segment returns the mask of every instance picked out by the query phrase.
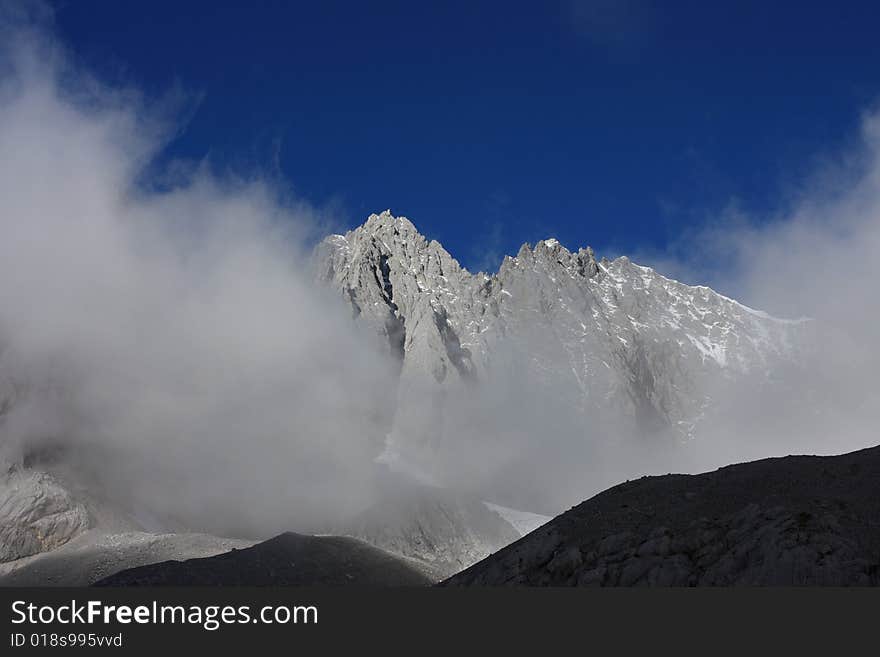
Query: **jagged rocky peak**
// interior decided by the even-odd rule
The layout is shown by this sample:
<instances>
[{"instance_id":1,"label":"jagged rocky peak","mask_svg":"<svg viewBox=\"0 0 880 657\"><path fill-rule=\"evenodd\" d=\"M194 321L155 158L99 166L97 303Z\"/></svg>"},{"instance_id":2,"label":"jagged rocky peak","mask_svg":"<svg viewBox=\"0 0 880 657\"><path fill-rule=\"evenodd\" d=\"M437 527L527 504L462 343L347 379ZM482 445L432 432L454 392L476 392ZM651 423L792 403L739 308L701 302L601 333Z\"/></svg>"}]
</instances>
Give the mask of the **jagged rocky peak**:
<instances>
[{"instance_id":1,"label":"jagged rocky peak","mask_svg":"<svg viewBox=\"0 0 880 657\"><path fill-rule=\"evenodd\" d=\"M472 299L481 295L481 281L471 275L436 241L427 241L406 217L396 217L387 211L371 215L363 225L342 235L331 236L320 244L317 251L317 278L337 289L349 303L356 318L372 327L393 354L402 361L402 375L416 372L429 373L439 384L452 379L468 379L474 374L469 352L460 343L457 319L460 309L472 307Z\"/></svg>"},{"instance_id":2,"label":"jagged rocky peak","mask_svg":"<svg viewBox=\"0 0 880 657\"><path fill-rule=\"evenodd\" d=\"M389 209L379 214L371 214L364 224L342 235L333 235L325 239L318 247L319 259L319 276L326 279L342 276L342 280L356 282L356 277L337 269L334 265L350 270L353 261L366 259L371 265L378 264L380 272L380 284L386 286L391 263L395 265L398 272L405 271L416 276L424 284L428 279L441 278L449 274L459 275L466 272L452 256L435 240L428 241L406 217L395 217Z\"/></svg>"},{"instance_id":3,"label":"jagged rocky peak","mask_svg":"<svg viewBox=\"0 0 880 657\"><path fill-rule=\"evenodd\" d=\"M421 234L410 220L402 216L394 216L390 209L377 214L371 214L362 225L342 235L332 235L324 240L325 247L334 248L373 247L389 255L402 256L415 254L421 251L428 250L440 255L444 255L450 260L455 261L442 247L439 243L433 240L429 241Z\"/></svg>"},{"instance_id":4,"label":"jagged rocky peak","mask_svg":"<svg viewBox=\"0 0 880 657\"><path fill-rule=\"evenodd\" d=\"M616 409L642 426L670 429L685 437L693 437L698 421L705 421L711 400L699 391L708 389L706 379L751 375L767 377L780 358L789 358L798 342L799 327L753 310L706 287L685 285L622 257L598 260L589 246L573 252L551 237L521 247L515 257L505 256L497 274L469 273L438 242L426 240L409 220L384 211L348 233L327 238L317 249L317 277L345 298L358 322L371 326L383 343L401 360L401 377L426 378L444 386L463 381L489 381L500 363L499 352L509 363L511 353L518 353L524 371L513 374L565 397L567 406L593 416L600 407ZM399 399L398 416L406 402Z\"/></svg>"},{"instance_id":5,"label":"jagged rocky peak","mask_svg":"<svg viewBox=\"0 0 880 657\"><path fill-rule=\"evenodd\" d=\"M403 216L395 217L390 209L387 209L378 214L371 214L361 228L367 232L376 232L385 230L389 230L398 234L411 234L420 238L424 239L409 219Z\"/></svg>"},{"instance_id":6,"label":"jagged rocky peak","mask_svg":"<svg viewBox=\"0 0 880 657\"><path fill-rule=\"evenodd\" d=\"M583 278L591 278L601 273L593 249L588 246L572 253L555 238L547 238L537 242L533 248L528 242L522 245L516 257L505 257L499 270L499 276L512 267L533 267L537 263L542 263L546 269L562 268L571 275Z\"/></svg>"}]
</instances>

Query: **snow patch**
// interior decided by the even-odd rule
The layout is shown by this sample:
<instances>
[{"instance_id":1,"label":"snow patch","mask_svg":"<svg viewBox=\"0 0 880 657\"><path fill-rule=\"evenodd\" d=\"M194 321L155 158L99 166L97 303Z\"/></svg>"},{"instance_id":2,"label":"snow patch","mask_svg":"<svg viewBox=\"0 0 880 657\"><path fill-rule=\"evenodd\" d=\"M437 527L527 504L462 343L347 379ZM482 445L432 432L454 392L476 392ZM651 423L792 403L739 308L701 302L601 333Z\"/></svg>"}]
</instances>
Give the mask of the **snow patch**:
<instances>
[{"instance_id":1,"label":"snow patch","mask_svg":"<svg viewBox=\"0 0 880 657\"><path fill-rule=\"evenodd\" d=\"M531 532L550 521L553 517L505 507L484 501L483 504L490 510L498 514L506 521L510 524L523 536Z\"/></svg>"}]
</instances>

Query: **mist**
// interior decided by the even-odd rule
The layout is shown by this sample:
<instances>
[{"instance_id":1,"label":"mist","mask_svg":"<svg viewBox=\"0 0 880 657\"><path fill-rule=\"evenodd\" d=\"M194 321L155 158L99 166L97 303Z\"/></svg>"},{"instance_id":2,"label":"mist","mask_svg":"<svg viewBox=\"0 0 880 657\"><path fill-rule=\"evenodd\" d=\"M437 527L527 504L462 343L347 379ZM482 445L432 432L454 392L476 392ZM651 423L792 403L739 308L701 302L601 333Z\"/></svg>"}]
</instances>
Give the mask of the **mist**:
<instances>
[{"instance_id":1,"label":"mist","mask_svg":"<svg viewBox=\"0 0 880 657\"><path fill-rule=\"evenodd\" d=\"M793 330L791 357L768 363L766 370L730 378L722 376L698 381L696 392L713 400L692 440L683 440L667 430L643 431L612 411L593 410L585 421L564 385L537 386L524 375L526 368L498 368L482 388L455 396L437 465L454 485L481 487L499 503L555 514L617 483L646 475L702 472L744 461L795 454L832 455L880 444L880 344L880 134L880 112L865 112L854 144L833 156L827 155L779 212L771 216L751 216L740 210L721 213L705 225L680 236L668 253L633 254L633 259L688 284L709 285L789 324ZM540 354L540 336L519 355Z\"/></svg>"},{"instance_id":2,"label":"mist","mask_svg":"<svg viewBox=\"0 0 880 657\"><path fill-rule=\"evenodd\" d=\"M152 102L133 89L110 88L77 66L45 25L18 21L0 30L0 458L5 464L62 463L90 485L134 512L221 534L264 536L286 529L306 531L330 527L371 503L376 468L397 396L397 368L332 293L315 285L307 266L312 238L334 218L285 192L268 177L219 171L208 162L159 164L164 148L178 129L174 97ZM781 318L807 318L795 362L774 367L769 385L752 380L705 382L718 406L696 440L683 444L664 432L644 434L612 413L594 414L586 425L574 408L571 389L534 388L513 354L488 380L458 391L445 391L443 429L421 465L439 484L469 490L506 505L553 514L623 479L669 472L696 472L739 461L795 453L836 453L876 444L880 415L878 327L880 323L880 114L867 113L858 149L811 179L787 210L774 217L724 216L697 234L683 237L676 250L646 263L691 283L709 283ZM437 413L433 390L420 397L416 386L407 413L430 418ZM704 261L715 256L724 266L707 272Z\"/></svg>"},{"instance_id":3,"label":"mist","mask_svg":"<svg viewBox=\"0 0 880 657\"><path fill-rule=\"evenodd\" d=\"M799 337L792 362L774 364L765 383L749 378L733 382L716 382L710 392L719 405L700 439L683 450L679 471L697 471L746 460L792 454L836 454L879 444L880 408L878 325L880 321L880 295L876 289L880 274L880 112L873 108L864 112L853 141L835 153L818 153L813 173L793 186L781 200L781 210L769 215L750 214L731 199L729 208L702 226L679 237L667 252L642 255L644 263L687 283L709 285L775 317L800 321Z\"/></svg>"},{"instance_id":4,"label":"mist","mask_svg":"<svg viewBox=\"0 0 880 657\"><path fill-rule=\"evenodd\" d=\"M187 526L228 533L263 535L284 529L307 529L349 513L369 500L371 468L393 371L358 331L338 301L315 287L305 266L311 234L328 220L321 211L282 193L270 180L215 172L209 163L173 163L155 174L156 157L177 128L166 99L151 104L133 89L109 88L77 67L43 24L4 25L0 93L0 375L0 456L12 466L42 458L62 462L112 499L146 515L177 519Z\"/></svg>"}]
</instances>

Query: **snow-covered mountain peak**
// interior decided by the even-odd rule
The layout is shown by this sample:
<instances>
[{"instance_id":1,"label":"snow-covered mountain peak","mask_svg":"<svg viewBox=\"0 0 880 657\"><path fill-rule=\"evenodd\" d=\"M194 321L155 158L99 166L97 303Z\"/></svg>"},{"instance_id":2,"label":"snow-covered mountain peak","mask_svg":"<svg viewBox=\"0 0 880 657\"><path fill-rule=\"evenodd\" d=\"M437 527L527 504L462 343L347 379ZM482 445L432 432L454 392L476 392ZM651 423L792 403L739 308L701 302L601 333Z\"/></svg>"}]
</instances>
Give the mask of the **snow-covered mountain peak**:
<instances>
[{"instance_id":1,"label":"snow-covered mountain peak","mask_svg":"<svg viewBox=\"0 0 880 657\"><path fill-rule=\"evenodd\" d=\"M592 247L581 248L576 252L571 252L555 238L548 238L537 242L534 246L524 243L515 257L505 257L497 275L498 278L504 278L506 272L513 270L543 272L555 278L562 274L575 278L588 279L600 272Z\"/></svg>"},{"instance_id":2,"label":"snow-covered mountain peak","mask_svg":"<svg viewBox=\"0 0 880 657\"><path fill-rule=\"evenodd\" d=\"M458 262L436 241L427 239L417 229L410 220L403 216L394 216L389 209L379 214L371 214L362 225L342 235L334 235L324 240L318 248L318 252L326 257L336 252L347 253L355 260L361 258L373 259L377 258L385 262L395 260L398 269L408 269L424 282L435 277L464 271Z\"/></svg>"},{"instance_id":3,"label":"snow-covered mountain peak","mask_svg":"<svg viewBox=\"0 0 880 657\"><path fill-rule=\"evenodd\" d=\"M409 219L402 216L397 217L393 215L390 209L377 214L371 214L366 221L360 228L369 233L376 234L387 232L421 237L424 239Z\"/></svg>"},{"instance_id":4,"label":"snow-covered mountain peak","mask_svg":"<svg viewBox=\"0 0 880 657\"><path fill-rule=\"evenodd\" d=\"M351 307L358 321L370 326L401 362L401 376L414 381L424 378L444 387L462 381L488 381L498 373L497 353L520 353L527 370L520 374L536 386L546 386L567 397L566 405L589 413L599 407L615 407L642 426L665 427L689 437L710 401L703 391L706 379L756 374L768 377L776 361L788 358L798 342L797 326L755 311L704 286L690 286L668 278L625 257L598 260L589 246L572 252L553 237L522 245L515 257L506 256L496 274L470 274L436 241L427 241L409 220L386 212L370 216L364 224L343 236L330 236L316 249L317 278L335 288Z\"/></svg>"}]
</instances>

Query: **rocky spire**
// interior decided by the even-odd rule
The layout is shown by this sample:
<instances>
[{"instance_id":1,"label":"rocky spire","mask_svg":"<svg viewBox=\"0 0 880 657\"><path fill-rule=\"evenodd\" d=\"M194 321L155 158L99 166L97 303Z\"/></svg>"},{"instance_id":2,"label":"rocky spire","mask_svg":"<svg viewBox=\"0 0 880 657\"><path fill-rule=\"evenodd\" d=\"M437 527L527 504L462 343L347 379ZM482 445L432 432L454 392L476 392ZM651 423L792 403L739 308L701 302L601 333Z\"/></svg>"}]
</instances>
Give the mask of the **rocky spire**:
<instances>
[{"instance_id":1,"label":"rocky spire","mask_svg":"<svg viewBox=\"0 0 880 657\"><path fill-rule=\"evenodd\" d=\"M598 262L591 247L570 251L553 237L522 246L515 257L505 257L497 275L470 274L438 242L426 240L409 220L385 210L344 235L329 236L317 249L319 278L340 292L359 321L369 326L401 361L401 377L411 380L427 379L440 386L487 379L499 348L519 350L535 370L521 373L535 383L566 391L569 406L589 414L598 404L619 407L637 423L648 427L666 427L684 436L690 436L708 401L691 393L705 377L730 376L766 369L773 358L785 357L795 343L792 326L747 308L705 287L692 287L667 278L624 257Z\"/></svg>"}]
</instances>

